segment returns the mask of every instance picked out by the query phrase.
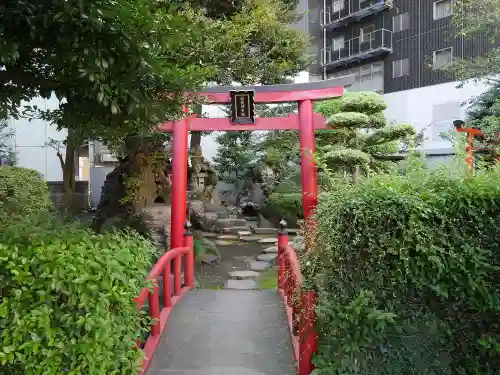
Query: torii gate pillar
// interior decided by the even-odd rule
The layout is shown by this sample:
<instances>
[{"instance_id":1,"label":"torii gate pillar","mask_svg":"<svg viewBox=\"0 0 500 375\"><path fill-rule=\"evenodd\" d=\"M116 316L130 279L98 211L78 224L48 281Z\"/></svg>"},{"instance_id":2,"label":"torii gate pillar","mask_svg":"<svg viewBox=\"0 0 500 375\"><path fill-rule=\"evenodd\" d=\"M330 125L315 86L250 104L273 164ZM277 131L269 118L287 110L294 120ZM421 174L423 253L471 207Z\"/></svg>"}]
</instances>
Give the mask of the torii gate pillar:
<instances>
[{"instance_id":1,"label":"torii gate pillar","mask_svg":"<svg viewBox=\"0 0 500 375\"><path fill-rule=\"evenodd\" d=\"M302 199L304 214L304 220L309 219L313 213L317 203L318 188L317 185L317 169L315 159L315 140L314 117L313 104L311 100L304 100L298 102L299 126L299 138L300 150L301 172Z\"/></svg>"},{"instance_id":2,"label":"torii gate pillar","mask_svg":"<svg viewBox=\"0 0 500 375\"><path fill-rule=\"evenodd\" d=\"M171 248L184 247L184 224L186 220L187 196L188 136L188 131L224 131L267 130L298 130L300 143L302 198L305 220L313 215L317 202L317 172L315 160L315 130L325 128L325 120L322 115L313 113L313 100L323 100L341 96L346 85L353 84L354 76L346 76L341 78L298 84L290 84L248 87L214 87L196 94L207 98L209 104L226 104L231 103L230 91L254 91L254 103L265 103L298 102L298 115L292 114L287 117L267 118L256 118L255 123L250 125L232 124L230 118L198 118L192 115L178 121L167 122L160 126L159 131L173 131L171 215Z\"/></svg>"}]
</instances>

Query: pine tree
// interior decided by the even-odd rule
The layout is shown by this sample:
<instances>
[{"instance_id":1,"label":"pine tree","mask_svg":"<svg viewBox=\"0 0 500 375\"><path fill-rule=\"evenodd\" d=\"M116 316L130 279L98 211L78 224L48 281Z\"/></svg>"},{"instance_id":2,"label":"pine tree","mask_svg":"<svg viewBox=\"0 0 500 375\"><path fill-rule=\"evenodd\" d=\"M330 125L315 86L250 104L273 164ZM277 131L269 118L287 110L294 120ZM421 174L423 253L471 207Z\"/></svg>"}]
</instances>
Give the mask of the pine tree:
<instances>
[{"instance_id":1,"label":"pine tree","mask_svg":"<svg viewBox=\"0 0 500 375\"><path fill-rule=\"evenodd\" d=\"M362 172L386 170L394 165L394 161L402 159L396 155L400 149L402 142L416 136L413 126L405 124L388 124L383 112L386 105L381 95L373 92L357 92L355 93L348 93L342 97L320 103L316 106L316 110L327 117L327 124L331 130L319 134L319 144L320 160L334 172L346 172L351 174L356 182Z\"/></svg>"}]
</instances>

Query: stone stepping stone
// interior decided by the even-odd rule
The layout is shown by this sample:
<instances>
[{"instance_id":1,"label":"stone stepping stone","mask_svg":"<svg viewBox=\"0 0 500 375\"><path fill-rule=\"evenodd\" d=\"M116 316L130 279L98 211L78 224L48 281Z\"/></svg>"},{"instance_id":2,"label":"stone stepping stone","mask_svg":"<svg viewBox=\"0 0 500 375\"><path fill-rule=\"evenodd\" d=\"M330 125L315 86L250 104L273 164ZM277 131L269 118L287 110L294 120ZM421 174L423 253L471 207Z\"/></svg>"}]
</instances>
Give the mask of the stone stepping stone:
<instances>
[{"instance_id":1,"label":"stone stepping stone","mask_svg":"<svg viewBox=\"0 0 500 375\"><path fill-rule=\"evenodd\" d=\"M236 235L220 235L216 238L218 238L218 240L237 240L240 238Z\"/></svg>"},{"instance_id":2,"label":"stone stepping stone","mask_svg":"<svg viewBox=\"0 0 500 375\"><path fill-rule=\"evenodd\" d=\"M249 256L233 256L232 259L236 261L249 262L253 260L253 258Z\"/></svg>"},{"instance_id":3,"label":"stone stepping stone","mask_svg":"<svg viewBox=\"0 0 500 375\"><path fill-rule=\"evenodd\" d=\"M278 239L276 238L264 238L257 241L257 242L261 244L274 244L278 242Z\"/></svg>"},{"instance_id":4,"label":"stone stepping stone","mask_svg":"<svg viewBox=\"0 0 500 375\"><path fill-rule=\"evenodd\" d=\"M244 270L240 271L235 271L229 272L229 277L232 279L243 280L247 279L251 279L259 276L260 275L258 272L247 270Z\"/></svg>"},{"instance_id":5,"label":"stone stepping stone","mask_svg":"<svg viewBox=\"0 0 500 375\"><path fill-rule=\"evenodd\" d=\"M263 249L263 253L268 254L273 254L278 253L278 247L276 246L273 246Z\"/></svg>"},{"instance_id":6,"label":"stone stepping stone","mask_svg":"<svg viewBox=\"0 0 500 375\"><path fill-rule=\"evenodd\" d=\"M276 254L260 254L257 258L258 261L268 262L272 262L277 259L278 255Z\"/></svg>"},{"instance_id":7,"label":"stone stepping stone","mask_svg":"<svg viewBox=\"0 0 500 375\"><path fill-rule=\"evenodd\" d=\"M216 233L206 232L202 232L202 237L207 238L217 238L218 236L218 234Z\"/></svg>"},{"instance_id":8,"label":"stone stepping stone","mask_svg":"<svg viewBox=\"0 0 500 375\"><path fill-rule=\"evenodd\" d=\"M204 254L200 254L195 258L202 263L207 264L213 264L219 261L219 257L216 256L211 254L206 254L206 253Z\"/></svg>"},{"instance_id":9,"label":"stone stepping stone","mask_svg":"<svg viewBox=\"0 0 500 375\"><path fill-rule=\"evenodd\" d=\"M257 283L254 279L238 280L234 280L230 279L225 282L224 289L231 289L246 290L255 289L259 288Z\"/></svg>"},{"instance_id":10,"label":"stone stepping stone","mask_svg":"<svg viewBox=\"0 0 500 375\"><path fill-rule=\"evenodd\" d=\"M237 226L233 227L225 228L222 229L222 233L227 234L236 234L240 231L249 231L249 228L246 226Z\"/></svg>"},{"instance_id":11,"label":"stone stepping stone","mask_svg":"<svg viewBox=\"0 0 500 375\"><path fill-rule=\"evenodd\" d=\"M293 235L297 235L297 234L300 230L301 229L293 228L289 228L291 229L287 229L288 234Z\"/></svg>"},{"instance_id":12,"label":"stone stepping stone","mask_svg":"<svg viewBox=\"0 0 500 375\"><path fill-rule=\"evenodd\" d=\"M249 269L252 271L264 271L270 268L271 268L271 264L267 262L261 261L253 261L249 263Z\"/></svg>"},{"instance_id":13,"label":"stone stepping stone","mask_svg":"<svg viewBox=\"0 0 500 375\"><path fill-rule=\"evenodd\" d=\"M232 241L222 240L219 240L215 241L216 246L229 246L234 244L234 242Z\"/></svg>"},{"instance_id":14,"label":"stone stepping stone","mask_svg":"<svg viewBox=\"0 0 500 375\"><path fill-rule=\"evenodd\" d=\"M239 240L246 242L260 242L261 238L257 236L242 236L238 238L241 239Z\"/></svg>"},{"instance_id":15,"label":"stone stepping stone","mask_svg":"<svg viewBox=\"0 0 500 375\"><path fill-rule=\"evenodd\" d=\"M237 233L239 237L247 236L251 236L252 234L252 232L247 230L241 230L243 231L238 231Z\"/></svg>"},{"instance_id":16,"label":"stone stepping stone","mask_svg":"<svg viewBox=\"0 0 500 375\"><path fill-rule=\"evenodd\" d=\"M272 228L254 228L254 232L257 234L276 234L277 230L278 229Z\"/></svg>"}]
</instances>

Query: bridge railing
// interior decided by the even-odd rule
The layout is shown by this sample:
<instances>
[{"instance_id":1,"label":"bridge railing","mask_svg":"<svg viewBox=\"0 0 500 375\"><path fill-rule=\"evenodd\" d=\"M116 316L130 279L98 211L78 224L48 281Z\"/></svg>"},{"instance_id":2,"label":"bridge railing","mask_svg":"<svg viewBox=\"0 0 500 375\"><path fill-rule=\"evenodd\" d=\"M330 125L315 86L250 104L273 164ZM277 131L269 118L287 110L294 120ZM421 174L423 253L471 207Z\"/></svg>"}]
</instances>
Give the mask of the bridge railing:
<instances>
[{"instance_id":1,"label":"bridge railing","mask_svg":"<svg viewBox=\"0 0 500 375\"><path fill-rule=\"evenodd\" d=\"M153 289L143 288L139 294L134 300L140 311L148 301L149 314L152 320L150 333L145 342L143 347L144 355L144 360L141 374L145 374L148 368L153 355L161 340L161 335L165 329L167 321L173 308L182 298L187 292L195 287L193 236L191 229L191 225L188 221L185 226L185 240L184 247L175 248L168 251L157 261L148 276L148 280L152 280L154 284ZM182 261L184 258L184 280L182 280ZM162 290L160 294L159 280L162 280ZM173 286L172 283L172 274L173 276Z\"/></svg>"},{"instance_id":2,"label":"bridge railing","mask_svg":"<svg viewBox=\"0 0 500 375\"><path fill-rule=\"evenodd\" d=\"M278 232L278 291L282 296L284 300L287 312L288 321L291 331L295 359L298 364L298 375L309 375L313 370L312 358L317 348L317 335L315 329L315 318L316 292L303 289L302 277L299 263L295 249L289 245L289 238L286 227L286 222L283 220L280 224L281 228Z\"/></svg>"}]
</instances>

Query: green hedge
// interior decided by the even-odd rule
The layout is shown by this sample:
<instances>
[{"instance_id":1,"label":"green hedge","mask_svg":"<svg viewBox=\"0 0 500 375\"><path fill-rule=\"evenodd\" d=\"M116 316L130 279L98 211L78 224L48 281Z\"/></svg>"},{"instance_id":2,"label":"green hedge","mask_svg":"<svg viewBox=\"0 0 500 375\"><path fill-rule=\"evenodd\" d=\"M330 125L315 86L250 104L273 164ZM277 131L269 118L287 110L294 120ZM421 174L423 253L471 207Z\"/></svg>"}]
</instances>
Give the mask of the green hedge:
<instances>
[{"instance_id":1,"label":"green hedge","mask_svg":"<svg viewBox=\"0 0 500 375\"><path fill-rule=\"evenodd\" d=\"M318 209L319 224L316 255L310 255L304 264L307 283L318 289L319 301L317 312L320 341L318 354L315 359L317 367L315 374L362 375L401 375L414 374L487 375L500 374L500 172L496 170L469 179L455 173L413 171L404 176L376 176L357 185L337 189L322 196Z\"/></svg>"},{"instance_id":2,"label":"green hedge","mask_svg":"<svg viewBox=\"0 0 500 375\"><path fill-rule=\"evenodd\" d=\"M47 183L43 180L41 175L37 171L29 169L16 167L0 166L0 213L16 214L24 215L48 210L53 208L53 204L49 195Z\"/></svg>"},{"instance_id":3,"label":"green hedge","mask_svg":"<svg viewBox=\"0 0 500 375\"><path fill-rule=\"evenodd\" d=\"M0 236L0 373L31 375L56 375L63 374L86 375L114 374L135 375L137 367L141 362L141 351L131 349L147 323L147 318L138 312L133 301L142 287L146 286L145 277L150 267L154 250L148 242L133 234L119 233L96 235L74 224L62 223L48 213L28 215L21 220L4 220Z\"/></svg>"}]
</instances>

